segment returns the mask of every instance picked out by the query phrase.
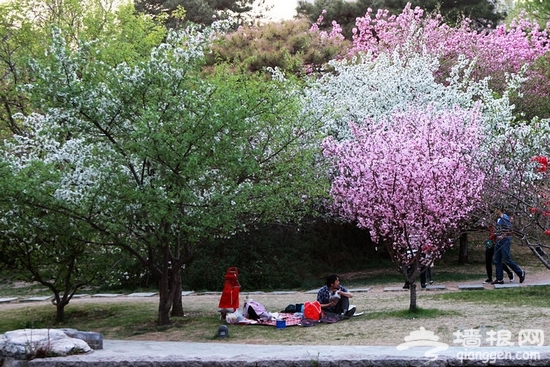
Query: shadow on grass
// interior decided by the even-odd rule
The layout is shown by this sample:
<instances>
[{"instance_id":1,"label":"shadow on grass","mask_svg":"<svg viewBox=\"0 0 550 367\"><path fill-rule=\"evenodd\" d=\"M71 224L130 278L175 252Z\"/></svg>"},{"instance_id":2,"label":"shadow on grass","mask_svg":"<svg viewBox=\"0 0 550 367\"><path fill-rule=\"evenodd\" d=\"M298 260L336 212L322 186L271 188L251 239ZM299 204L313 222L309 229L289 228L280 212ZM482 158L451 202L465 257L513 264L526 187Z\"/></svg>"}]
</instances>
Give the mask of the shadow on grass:
<instances>
[{"instance_id":1,"label":"shadow on grass","mask_svg":"<svg viewBox=\"0 0 550 367\"><path fill-rule=\"evenodd\" d=\"M369 312L365 317L372 320L392 318L405 319L431 319L440 317L457 316L461 315L461 313L457 311L448 311L435 309L431 309L417 308L414 312L407 309L389 311Z\"/></svg>"}]
</instances>

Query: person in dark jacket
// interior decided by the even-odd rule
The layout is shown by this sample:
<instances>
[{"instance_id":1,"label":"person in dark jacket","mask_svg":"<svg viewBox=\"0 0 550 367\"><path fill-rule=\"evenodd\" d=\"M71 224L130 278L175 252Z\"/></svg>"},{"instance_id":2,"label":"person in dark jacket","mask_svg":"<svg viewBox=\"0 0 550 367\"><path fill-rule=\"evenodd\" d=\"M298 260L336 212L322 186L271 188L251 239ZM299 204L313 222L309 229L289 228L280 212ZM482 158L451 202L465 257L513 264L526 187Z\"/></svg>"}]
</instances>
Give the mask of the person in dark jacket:
<instances>
[{"instance_id":1,"label":"person in dark jacket","mask_svg":"<svg viewBox=\"0 0 550 367\"><path fill-rule=\"evenodd\" d=\"M485 259L487 278L483 283L488 284L492 283L493 279L492 272L492 268L494 253L494 246L496 242L496 236L495 229L492 224L489 228L489 237L485 244ZM503 271L507 273L510 282L514 282L514 274L507 265L503 262Z\"/></svg>"},{"instance_id":2,"label":"person in dark jacket","mask_svg":"<svg viewBox=\"0 0 550 367\"><path fill-rule=\"evenodd\" d=\"M339 277L335 274L331 274L327 276L326 283L318 292L317 297L317 301L320 303L322 311L334 314L340 315L344 318L350 318L355 312L355 307L349 305L349 299L353 297L353 294L347 289L340 284Z\"/></svg>"},{"instance_id":3,"label":"person in dark jacket","mask_svg":"<svg viewBox=\"0 0 550 367\"><path fill-rule=\"evenodd\" d=\"M511 239L513 231L512 228L512 223L509 216L505 214L502 208L499 208L494 211L497 216L497 220L495 228L496 232L496 242L494 252L494 260L496 271L496 279L490 284L503 284L503 264L505 264L514 272L518 275L520 283L523 283L525 279L525 271L522 269L511 259L510 254Z\"/></svg>"}]
</instances>

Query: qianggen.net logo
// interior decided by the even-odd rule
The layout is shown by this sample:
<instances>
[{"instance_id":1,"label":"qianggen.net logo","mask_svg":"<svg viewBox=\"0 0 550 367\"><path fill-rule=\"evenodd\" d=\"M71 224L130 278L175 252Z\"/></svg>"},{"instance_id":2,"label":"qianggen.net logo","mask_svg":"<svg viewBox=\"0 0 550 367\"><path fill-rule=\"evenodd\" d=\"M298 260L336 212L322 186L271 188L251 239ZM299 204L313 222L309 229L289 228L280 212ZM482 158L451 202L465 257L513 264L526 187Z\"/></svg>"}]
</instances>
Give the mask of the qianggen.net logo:
<instances>
[{"instance_id":1,"label":"qianggen.net logo","mask_svg":"<svg viewBox=\"0 0 550 367\"><path fill-rule=\"evenodd\" d=\"M525 350L521 350L522 347L539 347L544 345L544 331L539 329L524 329L519 331L517 335L517 340L510 330L490 330L483 332L479 329L466 329L457 331L453 334L455 338L453 341L455 347L459 347L454 357L462 362L465 361L478 361L484 363L494 363L498 360L508 360L512 361L527 360L541 360L540 352L531 350L531 348L525 348ZM424 356L433 361L437 359L440 353L449 349L449 344L439 341L440 338L431 331L421 328L412 332L404 338L405 342L397 346L397 350L404 350L416 347L432 347L424 352ZM520 347L511 350L510 347Z\"/></svg>"}]
</instances>

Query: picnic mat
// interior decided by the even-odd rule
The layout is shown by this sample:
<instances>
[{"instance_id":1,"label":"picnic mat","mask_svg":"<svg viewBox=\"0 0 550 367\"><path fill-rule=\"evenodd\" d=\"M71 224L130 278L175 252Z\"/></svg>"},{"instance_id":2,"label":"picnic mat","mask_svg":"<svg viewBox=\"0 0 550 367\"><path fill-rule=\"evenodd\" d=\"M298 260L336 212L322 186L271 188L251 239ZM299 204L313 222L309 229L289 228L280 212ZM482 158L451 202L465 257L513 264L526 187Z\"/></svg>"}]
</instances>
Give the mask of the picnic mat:
<instances>
[{"instance_id":1,"label":"picnic mat","mask_svg":"<svg viewBox=\"0 0 550 367\"><path fill-rule=\"evenodd\" d=\"M242 315L237 318L232 318L230 317L226 319L226 322L230 324L245 325L257 325L276 326L277 319L281 319L285 320L286 326L300 325L302 320L302 316L297 314L289 313L273 313L271 318L268 320L255 320L243 317Z\"/></svg>"},{"instance_id":2,"label":"picnic mat","mask_svg":"<svg viewBox=\"0 0 550 367\"><path fill-rule=\"evenodd\" d=\"M300 325L300 324L302 320L302 316L296 316L295 317L293 313L278 313L277 318L277 319L281 320L279 319L285 320L286 326L291 326ZM259 325L276 326L276 324L277 320L275 319L272 319L264 321L262 320L258 320L257 324Z\"/></svg>"},{"instance_id":3,"label":"picnic mat","mask_svg":"<svg viewBox=\"0 0 550 367\"><path fill-rule=\"evenodd\" d=\"M342 320L335 315L325 315L319 320L312 320L305 318L299 314L298 314L280 312L272 314L274 317L268 320L254 320L246 318L241 318L237 321L228 323L240 325L256 325L275 326L276 328L277 319L281 319L285 320L286 326L294 326L298 325L303 326L313 326L320 323L334 323ZM364 312L354 314L354 317L362 315Z\"/></svg>"}]
</instances>

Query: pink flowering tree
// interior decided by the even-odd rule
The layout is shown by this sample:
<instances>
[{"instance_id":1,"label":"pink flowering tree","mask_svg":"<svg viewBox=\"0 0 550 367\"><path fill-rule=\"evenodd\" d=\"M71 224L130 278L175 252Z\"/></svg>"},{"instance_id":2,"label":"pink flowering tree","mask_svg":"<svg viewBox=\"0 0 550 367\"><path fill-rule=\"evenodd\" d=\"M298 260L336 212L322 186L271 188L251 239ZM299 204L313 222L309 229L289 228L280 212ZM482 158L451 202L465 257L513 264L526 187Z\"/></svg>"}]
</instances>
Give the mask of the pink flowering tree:
<instances>
[{"instance_id":1,"label":"pink flowering tree","mask_svg":"<svg viewBox=\"0 0 550 367\"><path fill-rule=\"evenodd\" d=\"M389 15L388 11L379 10L374 16L370 9L363 18L357 18L351 54L371 52L374 56L399 49L418 53L426 52L437 57L441 63L436 75L440 82L445 82L449 72L461 55L473 62L471 77L477 81L490 76L490 87L501 93L506 87L506 74L520 72L523 67L530 65L550 50L550 38L547 30L542 30L536 21L529 19L523 12L508 25L501 25L492 30L480 31L473 27L471 21L467 19L458 27L451 27L444 23L441 14L426 14L418 7L413 9L409 3L400 15ZM539 72L535 77L541 77Z\"/></svg>"},{"instance_id":2,"label":"pink flowering tree","mask_svg":"<svg viewBox=\"0 0 550 367\"><path fill-rule=\"evenodd\" d=\"M533 26L531 31L522 33L517 26L513 32L494 31L491 36L463 30L462 36L478 37L480 43L470 42L474 49L484 42L487 48L496 47L499 41L515 39L520 52L508 43L500 43L511 54L518 52L516 59L523 59L524 63L511 64L496 55L504 56L502 50L495 50L493 63L503 70L514 71L508 75L503 71L502 85L495 85L494 80L478 73L484 70L477 67L464 56L465 52L451 53L440 45L453 37L456 31L437 21L437 17L424 18L421 12L404 11L409 22L392 18L395 26L389 26L389 20L381 16L371 24L370 35L366 26L362 44L356 39L356 57L352 60L335 61L330 64L336 73L326 73L311 83L306 91L310 110L318 114L324 130L339 142L355 138L349 127L350 122L360 127L366 124L374 125L410 108L422 110L430 106L442 110L450 110L455 106L470 111L475 103L479 102L481 136L475 159L484 172L482 198L483 206L471 214L472 221L489 217L490 209L496 205L503 205L510 209L516 221L517 242L526 245L550 268L550 256L546 255L544 244L548 237L544 234L548 227L535 222L534 208L543 208L541 201L549 187L535 175L535 163L530 160L536 156L550 156L550 125L548 120L523 116L516 111L518 98L533 99L534 93L524 93L525 75L515 72L527 66L550 45L543 42L547 34ZM489 52L479 51L489 61ZM444 79L441 70L449 70ZM486 76L493 76L488 66ZM504 65L513 65L509 69L502 69ZM544 216L547 211L541 210L540 215ZM548 101L547 95L539 99Z\"/></svg>"},{"instance_id":3,"label":"pink flowering tree","mask_svg":"<svg viewBox=\"0 0 550 367\"><path fill-rule=\"evenodd\" d=\"M428 106L424 109L411 108L403 112L398 112L377 121L368 120L360 126L352 124L351 129L354 138L340 141L330 137L324 141L324 154L333 160L335 175L331 190L336 210L343 217L356 223L358 227L368 229L373 239L386 245L393 260L410 284L411 299L410 306L411 311L416 310L416 291L415 280L424 264L429 266L433 260L441 257L461 232L470 215L481 203L483 183L485 175L476 162L476 151L481 140L480 115L478 108L468 110L459 108L439 109Z\"/></svg>"}]
</instances>

